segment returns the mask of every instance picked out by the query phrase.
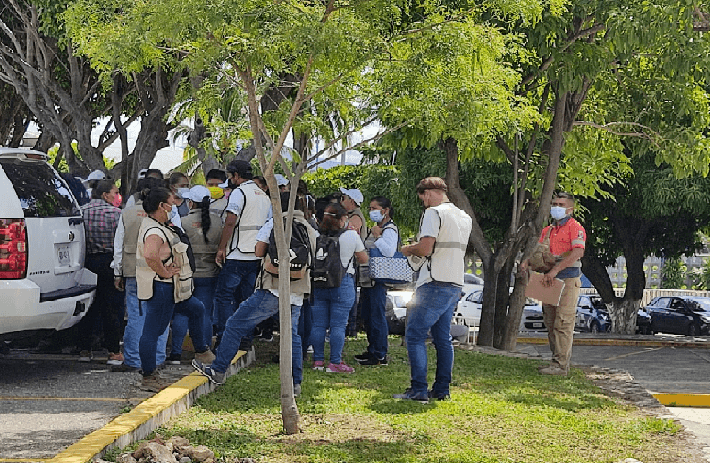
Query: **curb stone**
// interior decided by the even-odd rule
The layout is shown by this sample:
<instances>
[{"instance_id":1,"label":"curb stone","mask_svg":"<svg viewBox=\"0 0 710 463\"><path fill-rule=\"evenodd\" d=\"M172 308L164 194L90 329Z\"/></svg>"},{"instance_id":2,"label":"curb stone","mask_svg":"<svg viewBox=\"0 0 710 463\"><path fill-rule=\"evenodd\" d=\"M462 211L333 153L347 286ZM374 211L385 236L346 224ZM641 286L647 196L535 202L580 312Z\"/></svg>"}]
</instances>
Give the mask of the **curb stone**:
<instances>
[{"instance_id":1,"label":"curb stone","mask_svg":"<svg viewBox=\"0 0 710 463\"><path fill-rule=\"evenodd\" d=\"M145 438L152 432L171 419L189 409L197 398L215 390L217 386L213 384L204 376L197 372L193 372L149 398L144 400L129 412L118 416L103 427L89 434L50 459L45 463L84 463L102 456L111 449L125 447ZM227 372L227 378L255 361L255 353L253 347L249 352L241 351L235 356Z\"/></svg>"}]
</instances>

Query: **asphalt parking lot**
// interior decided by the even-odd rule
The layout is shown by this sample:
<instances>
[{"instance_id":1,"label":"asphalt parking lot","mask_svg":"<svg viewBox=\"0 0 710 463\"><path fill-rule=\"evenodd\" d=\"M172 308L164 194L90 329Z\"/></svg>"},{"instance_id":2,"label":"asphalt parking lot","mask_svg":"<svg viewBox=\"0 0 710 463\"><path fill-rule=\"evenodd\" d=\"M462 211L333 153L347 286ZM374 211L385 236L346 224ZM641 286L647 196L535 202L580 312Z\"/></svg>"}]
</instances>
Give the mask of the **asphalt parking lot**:
<instances>
[{"instance_id":1,"label":"asphalt parking lot","mask_svg":"<svg viewBox=\"0 0 710 463\"><path fill-rule=\"evenodd\" d=\"M62 355L33 354L22 350L12 350L9 355L0 358L0 444L0 461L41 461L52 458L63 448L77 441L89 433L103 426L124 411L152 395L137 388L140 374L133 372L110 372L104 358L97 358L91 363L79 363L76 356ZM194 371L188 365L166 367L164 374L176 379Z\"/></svg>"}]
</instances>

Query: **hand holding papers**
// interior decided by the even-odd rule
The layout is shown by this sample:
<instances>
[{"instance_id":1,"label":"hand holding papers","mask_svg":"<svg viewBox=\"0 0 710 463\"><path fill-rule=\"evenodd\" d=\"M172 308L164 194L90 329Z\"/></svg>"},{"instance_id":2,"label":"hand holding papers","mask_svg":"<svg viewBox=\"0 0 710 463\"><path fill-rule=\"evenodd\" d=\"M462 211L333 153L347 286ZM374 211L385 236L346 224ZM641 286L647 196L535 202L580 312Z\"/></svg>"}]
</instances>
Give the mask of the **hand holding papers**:
<instances>
[{"instance_id":1,"label":"hand holding papers","mask_svg":"<svg viewBox=\"0 0 710 463\"><path fill-rule=\"evenodd\" d=\"M529 281L525 293L526 297L530 297L539 300L544 304L553 305L557 306L559 304L565 284L563 280L555 278L550 286L545 286L543 283L544 274L534 271L530 271Z\"/></svg>"}]
</instances>

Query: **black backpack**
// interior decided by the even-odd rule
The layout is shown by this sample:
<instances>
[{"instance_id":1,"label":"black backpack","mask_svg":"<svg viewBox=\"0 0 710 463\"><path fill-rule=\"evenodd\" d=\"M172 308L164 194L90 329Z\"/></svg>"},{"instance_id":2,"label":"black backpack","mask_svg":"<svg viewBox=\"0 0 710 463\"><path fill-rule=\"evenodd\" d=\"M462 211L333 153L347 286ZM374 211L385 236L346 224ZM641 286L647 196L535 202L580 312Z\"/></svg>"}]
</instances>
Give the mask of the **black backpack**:
<instances>
[{"instance_id":1,"label":"black backpack","mask_svg":"<svg viewBox=\"0 0 710 463\"><path fill-rule=\"evenodd\" d=\"M315 288L334 288L340 286L342 279L346 272L347 266L343 267L340 256L340 249L339 238L345 230L340 230L336 232L328 234L322 233L316 240L316 245L314 253L313 266L311 273L312 282Z\"/></svg>"},{"instance_id":2,"label":"black backpack","mask_svg":"<svg viewBox=\"0 0 710 463\"><path fill-rule=\"evenodd\" d=\"M305 225L293 219L291 238L289 249L290 259L290 280L297 280L304 277L308 268L310 251L310 241L307 229ZM273 275L278 276L279 261L278 256L274 230L272 229L268 245L268 257L265 261L264 266L264 270ZM287 221L284 217L284 223Z\"/></svg>"}]
</instances>

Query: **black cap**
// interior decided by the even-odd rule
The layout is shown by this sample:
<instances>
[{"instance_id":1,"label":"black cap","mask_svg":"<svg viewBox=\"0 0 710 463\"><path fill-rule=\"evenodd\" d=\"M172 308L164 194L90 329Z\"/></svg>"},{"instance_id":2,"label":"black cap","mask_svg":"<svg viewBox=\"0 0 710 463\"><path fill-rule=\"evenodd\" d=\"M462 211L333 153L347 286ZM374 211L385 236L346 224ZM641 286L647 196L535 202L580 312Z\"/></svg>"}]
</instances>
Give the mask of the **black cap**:
<instances>
[{"instance_id":1,"label":"black cap","mask_svg":"<svg viewBox=\"0 0 710 463\"><path fill-rule=\"evenodd\" d=\"M234 174L235 173L241 177L247 179L251 179L253 176L252 168L250 163L246 161L240 160L234 160L229 163L227 167L227 171Z\"/></svg>"}]
</instances>

